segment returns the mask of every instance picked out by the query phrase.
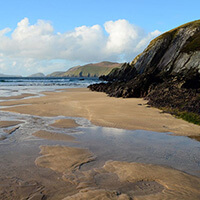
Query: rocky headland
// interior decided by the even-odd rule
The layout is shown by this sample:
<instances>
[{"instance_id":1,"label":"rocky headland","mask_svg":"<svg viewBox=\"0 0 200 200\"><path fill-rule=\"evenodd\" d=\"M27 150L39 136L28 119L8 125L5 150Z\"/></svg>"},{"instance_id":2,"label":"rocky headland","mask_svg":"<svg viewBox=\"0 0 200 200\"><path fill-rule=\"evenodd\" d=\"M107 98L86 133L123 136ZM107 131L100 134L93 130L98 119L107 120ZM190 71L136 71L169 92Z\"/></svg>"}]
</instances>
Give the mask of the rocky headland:
<instances>
[{"instance_id":1,"label":"rocky headland","mask_svg":"<svg viewBox=\"0 0 200 200\"><path fill-rule=\"evenodd\" d=\"M76 66L71 68L65 72L55 72L48 75L46 76L49 77L100 77L100 76L109 74L112 70L112 69L116 68L120 68L122 65L122 63L111 62L103 61L104 62L96 63L92 63L81 66Z\"/></svg>"},{"instance_id":2,"label":"rocky headland","mask_svg":"<svg viewBox=\"0 0 200 200\"><path fill-rule=\"evenodd\" d=\"M130 63L124 63L121 68L112 70L107 76L100 76L102 80L107 81L107 83L103 83L91 85L88 87L93 91L98 91L107 93L109 96L126 98L135 97L143 97L148 100L148 103L153 106L163 109L163 110L179 116L184 119L193 123L200 124L200 19L183 25L167 32L163 34L151 41L147 48Z\"/></svg>"}]
</instances>

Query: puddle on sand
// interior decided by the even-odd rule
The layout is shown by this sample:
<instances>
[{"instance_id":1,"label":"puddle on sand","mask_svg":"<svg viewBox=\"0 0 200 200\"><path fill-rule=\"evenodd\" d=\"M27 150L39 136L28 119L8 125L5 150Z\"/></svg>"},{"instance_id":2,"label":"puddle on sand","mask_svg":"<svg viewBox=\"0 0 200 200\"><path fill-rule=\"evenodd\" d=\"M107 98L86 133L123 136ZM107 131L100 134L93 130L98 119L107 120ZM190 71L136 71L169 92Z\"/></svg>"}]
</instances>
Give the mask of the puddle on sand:
<instances>
[{"instance_id":1,"label":"puddle on sand","mask_svg":"<svg viewBox=\"0 0 200 200\"><path fill-rule=\"evenodd\" d=\"M110 160L114 160L131 162L152 163L152 164L165 165L200 177L200 143L187 137L181 136L175 136L165 133L160 133L148 131L144 131L140 130L132 131L112 128L98 127L94 126L89 128L87 127L81 127L76 129L83 131L84 134L79 135L78 138L81 142L82 146L90 149L97 157L95 161L87 164L82 167L82 169L86 168L93 166L103 165L105 161Z\"/></svg>"}]
</instances>

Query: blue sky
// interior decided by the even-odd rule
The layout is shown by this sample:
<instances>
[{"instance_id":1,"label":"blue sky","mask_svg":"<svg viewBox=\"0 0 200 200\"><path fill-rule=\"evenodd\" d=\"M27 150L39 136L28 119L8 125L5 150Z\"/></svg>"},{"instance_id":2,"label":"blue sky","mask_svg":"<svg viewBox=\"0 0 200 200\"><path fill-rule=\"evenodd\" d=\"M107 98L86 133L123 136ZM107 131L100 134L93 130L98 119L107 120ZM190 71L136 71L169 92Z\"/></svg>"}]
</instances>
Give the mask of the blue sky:
<instances>
[{"instance_id":1,"label":"blue sky","mask_svg":"<svg viewBox=\"0 0 200 200\"><path fill-rule=\"evenodd\" d=\"M190 21L199 19L199 15L200 1L190 0L192 1L175 1L169 0L167 1L127 0L41 0L9 0L0 2L0 16L1 20L0 25L0 41L2 45L0 45L0 73L9 73L26 75L40 71L46 74L55 71L64 71L75 65L83 64L91 62L98 62L102 60L106 60L122 62L125 61L129 62L148 45L149 41L160 34L175 27Z\"/></svg>"}]
</instances>

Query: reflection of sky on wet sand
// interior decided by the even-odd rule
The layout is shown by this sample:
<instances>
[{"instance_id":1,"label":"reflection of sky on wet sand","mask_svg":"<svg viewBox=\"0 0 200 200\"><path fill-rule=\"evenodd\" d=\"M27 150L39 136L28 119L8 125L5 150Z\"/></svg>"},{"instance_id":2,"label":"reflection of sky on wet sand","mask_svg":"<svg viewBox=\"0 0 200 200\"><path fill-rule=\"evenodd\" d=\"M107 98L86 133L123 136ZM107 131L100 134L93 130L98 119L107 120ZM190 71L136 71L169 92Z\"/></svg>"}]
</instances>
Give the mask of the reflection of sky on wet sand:
<instances>
[{"instance_id":1,"label":"reflection of sky on wet sand","mask_svg":"<svg viewBox=\"0 0 200 200\"><path fill-rule=\"evenodd\" d=\"M193 174L200 176L200 143L196 141L183 136L174 136L167 133L160 133L148 131L138 130L133 131L113 128L95 127L89 128L79 128L85 133L79 136L80 140L83 141L84 147L88 147L91 151L95 153L99 159L103 161L110 160L115 160L133 162L152 163L154 164L165 165Z\"/></svg>"}]
</instances>

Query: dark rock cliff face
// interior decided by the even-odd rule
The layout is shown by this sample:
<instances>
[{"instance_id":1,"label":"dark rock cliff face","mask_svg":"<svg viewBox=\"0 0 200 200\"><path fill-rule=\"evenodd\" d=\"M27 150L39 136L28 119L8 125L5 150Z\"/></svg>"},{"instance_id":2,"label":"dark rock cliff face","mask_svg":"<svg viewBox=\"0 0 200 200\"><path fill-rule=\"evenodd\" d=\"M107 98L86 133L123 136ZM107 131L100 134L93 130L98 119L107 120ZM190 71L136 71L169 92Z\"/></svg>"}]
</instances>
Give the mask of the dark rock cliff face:
<instances>
[{"instance_id":1,"label":"dark rock cliff face","mask_svg":"<svg viewBox=\"0 0 200 200\"><path fill-rule=\"evenodd\" d=\"M102 79L108 81L108 83L97 84L89 86L90 89L96 91L101 91L106 92L109 96L122 97L126 98L129 97L146 97L151 105L159 107L171 106L175 108L179 107L180 110L194 112L200 114L199 106L200 96L200 23L200 19L183 25L165 33L150 42L149 46L129 64L130 63L125 63L121 68L112 70L107 76L99 77ZM184 101L191 102L190 105L187 103L183 103ZM190 94L192 101L189 100ZM183 105L178 106L179 102Z\"/></svg>"}]
</instances>

